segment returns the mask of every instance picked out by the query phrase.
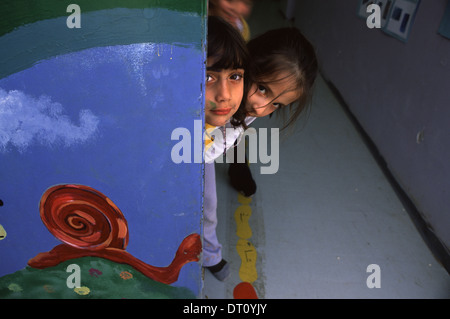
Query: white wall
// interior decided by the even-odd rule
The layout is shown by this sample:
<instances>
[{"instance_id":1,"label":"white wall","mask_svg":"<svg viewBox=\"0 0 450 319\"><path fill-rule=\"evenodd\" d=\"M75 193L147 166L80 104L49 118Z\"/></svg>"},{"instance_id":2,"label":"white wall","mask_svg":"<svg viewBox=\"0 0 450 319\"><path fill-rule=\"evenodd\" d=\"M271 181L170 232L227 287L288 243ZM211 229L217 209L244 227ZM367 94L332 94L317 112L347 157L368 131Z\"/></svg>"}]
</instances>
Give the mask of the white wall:
<instances>
[{"instance_id":1,"label":"white wall","mask_svg":"<svg viewBox=\"0 0 450 319\"><path fill-rule=\"evenodd\" d=\"M398 40L377 29L368 29L365 20L357 16L359 0L296 0L295 22L316 47L323 75L334 84L363 128L375 144L397 181L413 202L430 228L448 249L450 245L450 41L437 33L447 0L421 1L407 44ZM417 134L423 131L423 140L418 144Z\"/></svg>"}]
</instances>

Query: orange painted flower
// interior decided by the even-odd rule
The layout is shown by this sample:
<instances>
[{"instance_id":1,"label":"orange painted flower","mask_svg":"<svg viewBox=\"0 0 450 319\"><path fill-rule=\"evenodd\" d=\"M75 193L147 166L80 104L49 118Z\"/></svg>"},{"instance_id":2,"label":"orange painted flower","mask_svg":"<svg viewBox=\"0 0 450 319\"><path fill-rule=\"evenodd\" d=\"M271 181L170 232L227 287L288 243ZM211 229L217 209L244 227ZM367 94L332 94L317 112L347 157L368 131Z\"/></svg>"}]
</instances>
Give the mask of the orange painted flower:
<instances>
[{"instance_id":1,"label":"orange painted flower","mask_svg":"<svg viewBox=\"0 0 450 319\"><path fill-rule=\"evenodd\" d=\"M130 272L126 271L124 271L120 273L120 277L125 280L127 280L133 278L133 276Z\"/></svg>"}]
</instances>

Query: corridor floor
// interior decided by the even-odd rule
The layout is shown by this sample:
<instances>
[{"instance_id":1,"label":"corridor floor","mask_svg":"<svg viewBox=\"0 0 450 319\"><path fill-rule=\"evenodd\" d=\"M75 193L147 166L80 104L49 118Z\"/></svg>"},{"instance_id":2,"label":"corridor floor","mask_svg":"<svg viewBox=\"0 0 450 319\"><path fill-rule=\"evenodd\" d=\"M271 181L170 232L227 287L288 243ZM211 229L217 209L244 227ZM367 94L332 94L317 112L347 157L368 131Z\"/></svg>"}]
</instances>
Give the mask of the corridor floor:
<instances>
[{"instance_id":1,"label":"corridor floor","mask_svg":"<svg viewBox=\"0 0 450 319\"><path fill-rule=\"evenodd\" d=\"M255 163L249 164L259 189L249 203L243 203L235 190L228 184L227 164L216 164L216 174L218 197L218 237L223 246L223 256L231 265L232 275L226 282L219 282L207 270L204 275L203 298L220 299L233 299L233 291L240 282L250 279L259 299L384 298L388 299L433 298L450 298L450 276L429 250L395 192L353 124L325 81L319 75L310 112L301 119L293 131L280 132L279 169L276 174L260 174L260 168L269 164ZM267 117L256 120L252 126L257 130L280 127L281 119ZM269 12L270 8L260 7L277 3L273 1L261 1L259 7L255 7L252 17L254 22L262 12ZM251 207L245 211L246 218L242 219L242 208L245 204ZM267 28L280 25L266 23Z\"/></svg>"},{"instance_id":2,"label":"corridor floor","mask_svg":"<svg viewBox=\"0 0 450 319\"><path fill-rule=\"evenodd\" d=\"M259 298L450 298L450 276L436 260L422 239L402 204L354 127L322 78L318 78L316 93L309 117L305 118L287 138L280 134L279 171L275 174L260 174L260 167L268 164L249 164L259 189L248 204L252 210L247 222L252 234L247 240L253 246L248 249L249 256L256 257L256 263L245 261L237 246L240 239L237 228L245 226L234 215L241 205L237 192L228 183L227 164L216 164L219 224L217 231L219 239L223 246L223 257L231 263L232 275L226 282L219 282L209 272L205 271L204 298L233 299L233 289L242 281L240 271L256 269L256 280L252 283ZM261 118L254 123L255 129L277 127L277 119ZM380 287L369 288L375 270L368 265L378 265Z\"/></svg>"}]
</instances>

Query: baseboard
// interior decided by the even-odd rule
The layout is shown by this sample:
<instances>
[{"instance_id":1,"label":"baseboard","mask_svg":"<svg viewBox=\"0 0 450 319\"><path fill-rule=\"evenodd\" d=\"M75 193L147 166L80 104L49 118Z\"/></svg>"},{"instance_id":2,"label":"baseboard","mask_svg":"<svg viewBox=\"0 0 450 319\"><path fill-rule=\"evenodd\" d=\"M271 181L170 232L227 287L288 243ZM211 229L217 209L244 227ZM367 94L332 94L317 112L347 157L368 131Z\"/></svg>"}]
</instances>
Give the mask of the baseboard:
<instances>
[{"instance_id":1,"label":"baseboard","mask_svg":"<svg viewBox=\"0 0 450 319\"><path fill-rule=\"evenodd\" d=\"M322 74L322 76L335 97L354 126L360 135L382 171L409 215L420 235L436 259L446 270L450 275L450 253L447 248L437 236L420 213L415 205L408 195L397 181L392 173L383 157L375 144L351 111L341 94L334 84Z\"/></svg>"}]
</instances>

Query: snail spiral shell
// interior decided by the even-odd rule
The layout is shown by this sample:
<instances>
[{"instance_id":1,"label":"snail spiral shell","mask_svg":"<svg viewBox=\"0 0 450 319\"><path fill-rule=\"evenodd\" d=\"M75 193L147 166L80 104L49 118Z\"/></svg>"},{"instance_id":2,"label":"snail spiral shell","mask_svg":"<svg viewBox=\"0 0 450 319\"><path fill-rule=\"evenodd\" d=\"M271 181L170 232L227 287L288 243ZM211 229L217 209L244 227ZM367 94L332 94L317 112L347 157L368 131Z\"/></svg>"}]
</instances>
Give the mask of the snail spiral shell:
<instances>
[{"instance_id":1,"label":"snail spiral shell","mask_svg":"<svg viewBox=\"0 0 450 319\"><path fill-rule=\"evenodd\" d=\"M70 185L59 185L51 187L43 194L40 204L40 215L44 224L53 235L64 243L47 252L40 253L28 261L29 266L40 269L54 266L66 260L83 257L98 257L108 259L115 262L128 264L150 278L163 283L169 284L176 281L181 269L186 263L199 260L199 255L201 251L201 240L200 235L193 233L183 239L176 252L173 261L166 267L154 267L133 256L125 250L129 239L127 222L119 208L107 197L98 191L85 185Z\"/></svg>"},{"instance_id":2,"label":"snail spiral shell","mask_svg":"<svg viewBox=\"0 0 450 319\"><path fill-rule=\"evenodd\" d=\"M82 185L57 185L50 188L43 194L40 204L40 213L43 223L54 236L63 242L73 247L92 250L100 250L109 247L122 249L126 248L128 241L128 230L127 223L122 213L119 209L111 200L101 193L92 188Z\"/></svg>"}]
</instances>

